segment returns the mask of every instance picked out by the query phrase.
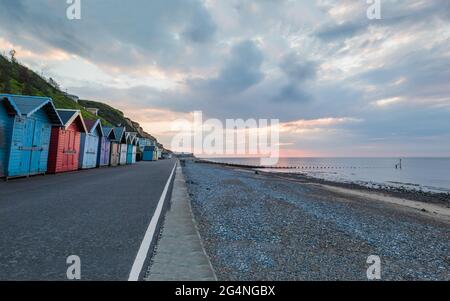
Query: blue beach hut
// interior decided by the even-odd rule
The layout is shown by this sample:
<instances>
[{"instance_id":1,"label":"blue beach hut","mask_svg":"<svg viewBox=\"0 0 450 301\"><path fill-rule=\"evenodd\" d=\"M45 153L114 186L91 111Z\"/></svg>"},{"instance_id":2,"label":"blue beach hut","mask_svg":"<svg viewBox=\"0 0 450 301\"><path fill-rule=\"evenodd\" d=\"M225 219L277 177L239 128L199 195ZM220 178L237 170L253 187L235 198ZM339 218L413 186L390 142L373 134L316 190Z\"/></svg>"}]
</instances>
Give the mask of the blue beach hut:
<instances>
[{"instance_id":1,"label":"blue beach hut","mask_svg":"<svg viewBox=\"0 0 450 301\"><path fill-rule=\"evenodd\" d=\"M0 94L0 177L20 177L46 173L51 132L52 126L61 126L62 122L50 98L18 95Z\"/></svg>"},{"instance_id":2,"label":"blue beach hut","mask_svg":"<svg viewBox=\"0 0 450 301\"><path fill-rule=\"evenodd\" d=\"M127 150L126 164L132 164L136 163L136 145L137 133L131 132L126 132Z\"/></svg>"},{"instance_id":3,"label":"blue beach hut","mask_svg":"<svg viewBox=\"0 0 450 301\"><path fill-rule=\"evenodd\" d=\"M156 161L157 159L157 153L156 146L154 145L148 145L144 147L143 156L143 161Z\"/></svg>"},{"instance_id":4,"label":"blue beach hut","mask_svg":"<svg viewBox=\"0 0 450 301\"><path fill-rule=\"evenodd\" d=\"M87 129L87 133L81 133L80 157L79 164L81 169L87 169L96 168L98 164L98 156L100 140L103 136L103 131L100 119L95 120L85 120L85 124Z\"/></svg>"},{"instance_id":5,"label":"blue beach hut","mask_svg":"<svg viewBox=\"0 0 450 301\"><path fill-rule=\"evenodd\" d=\"M137 138L139 139L138 148L141 151L139 152L143 152L144 151L144 147L148 145L150 145L150 139L144 138Z\"/></svg>"}]
</instances>

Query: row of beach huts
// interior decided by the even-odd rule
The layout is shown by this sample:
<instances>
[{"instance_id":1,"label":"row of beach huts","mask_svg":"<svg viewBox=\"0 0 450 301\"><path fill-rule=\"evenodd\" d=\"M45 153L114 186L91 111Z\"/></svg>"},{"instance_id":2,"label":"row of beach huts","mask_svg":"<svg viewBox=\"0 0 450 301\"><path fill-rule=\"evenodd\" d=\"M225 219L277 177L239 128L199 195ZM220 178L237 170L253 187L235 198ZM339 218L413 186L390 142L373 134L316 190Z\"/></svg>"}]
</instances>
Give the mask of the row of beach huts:
<instances>
[{"instance_id":1,"label":"row of beach huts","mask_svg":"<svg viewBox=\"0 0 450 301\"><path fill-rule=\"evenodd\" d=\"M94 120L84 120L79 110L63 109L56 109L50 98L18 95L0 94L0 177L7 178L20 177L50 173L57 173L101 167L135 164L138 159L146 161L157 161L162 155L154 140L139 137L136 132L127 132L125 127L109 127L103 126L100 119Z\"/></svg>"}]
</instances>

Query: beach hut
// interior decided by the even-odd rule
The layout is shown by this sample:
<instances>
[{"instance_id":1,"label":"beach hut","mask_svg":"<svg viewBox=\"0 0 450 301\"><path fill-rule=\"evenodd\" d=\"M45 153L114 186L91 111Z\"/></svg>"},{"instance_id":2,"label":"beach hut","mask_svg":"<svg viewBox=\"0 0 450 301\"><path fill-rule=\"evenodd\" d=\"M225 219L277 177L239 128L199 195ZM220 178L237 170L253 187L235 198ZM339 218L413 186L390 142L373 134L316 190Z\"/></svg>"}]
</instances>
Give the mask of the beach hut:
<instances>
[{"instance_id":1,"label":"beach hut","mask_svg":"<svg viewBox=\"0 0 450 301\"><path fill-rule=\"evenodd\" d=\"M146 146L151 145L151 140L147 138L138 138L137 151L137 153L136 157L137 161L143 161L144 159L144 150Z\"/></svg>"},{"instance_id":2,"label":"beach hut","mask_svg":"<svg viewBox=\"0 0 450 301\"><path fill-rule=\"evenodd\" d=\"M8 98L1 94L0 103L0 177L4 177L7 175L7 171L9 155L12 134L15 117L18 113L15 107Z\"/></svg>"},{"instance_id":3,"label":"beach hut","mask_svg":"<svg viewBox=\"0 0 450 301\"><path fill-rule=\"evenodd\" d=\"M115 143L116 147L115 148L115 157L117 158L116 162L118 162L118 145L115 141L115 133L112 127L102 127L103 135L100 139L98 154L98 158L97 161L98 167L102 167L110 165L110 162L112 154L112 143Z\"/></svg>"},{"instance_id":4,"label":"beach hut","mask_svg":"<svg viewBox=\"0 0 450 301\"><path fill-rule=\"evenodd\" d=\"M127 150L126 159L126 164L131 164L131 160L132 148L131 144L132 138L130 131L125 133L126 137Z\"/></svg>"},{"instance_id":5,"label":"beach hut","mask_svg":"<svg viewBox=\"0 0 450 301\"><path fill-rule=\"evenodd\" d=\"M4 94L0 94L0 177L16 177L27 176L46 173L51 131L52 125L59 126L62 124L58 114L50 98Z\"/></svg>"},{"instance_id":6,"label":"beach hut","mask_svg":"<svg viewBox=\"0 0 450 301\"><path fill-rule=\"evenodd\" d=\"M127 143L127 139L125 133L125 127L117 127L113 130L115 130L119 145L119 165L126 165L127 151L128 148Z\"/></svg>"},{"instance_id":7,"label":"beach hut","mask_svg":"<svg viewBox=\"0 0 450 301\"><path fill-rule=\"evenodd\" d=\"M136 144L137 138L137 133L129 132L126 133L127 137L127 156L126 163L129 164L135 164L136 162L136 154L137 150L136 148L137 142Z\"/></svg>"},{"instance_id":8,"label":"beach hut","mask_svg":"<svg viewBox=\"0 0 450 301\"><path fill-rule=\"evenodd\" d=\"M143 159L143 150L144 146L143 143L145 143L145 138L137 137L136 140L136 161L142 161Z\"/></svg>"},{"instance_id":9,"label":"beach hut","mask_svg":"<svg viewBox=\"0 0 450 301\"><path fill-rule=\"evenodd\" d=\"M157 160L162 159L162 153L163 149L159 146L156 147L157 155Z\"/></svg>"},{"instance_id":10,"label":"beach hut","mask_svg":"<svg viewBox=\"0 0 450 301\"><path fill-rule=\"evenodd\" d=\"M150 140L146 138L138 138L139 141L138 146L138 150L139 148L140 152L143 152L144 151L144 147L148 145L150 145Z\"/></svg>"},{"instance_id":11,"label":"beach hut","mask_svg":"<svg viewBox=\"0 0 450 301\"><path fill-rule=\"evenodd\" d=\"M79 165L81 133L88 133L80 111L78 110L64 109L58 109L57 111L62 121L62 127L53 127L51 134L50 147L48 165L48 173L58 173L78 170Z\"/></svg>"},{"instance_id":12,"label":"beach hut","mask_svg":"<svg viewBox=\"0 0 450 301\"><path fill-rule=\"evenodd\" d=\"M157 159L157 155L156 146L154 145L148 145L144 147L143 156L143 161L156 161Z\"/></svg>"},{"instance_id":13,"label":"beach hut","mask_svg":"<svg viewBox=\"0 0 450 301\"><path fill-rule=\"evenodd\" d=\"M142 160L147 161L153 161L157 160L157 152L156 141L152 139L145 138L141 138L139 143L142 154Z\"/></svg>"},{"instance_id":14,"label":"beach hut","mask_svg":"<svg viewBox=\"0 0 450 301\"><path fill-rule=\"evenodd\" d=\"M133 143L132 154L132 164L135 164L137 159L137 150L139 142L139 140L137 136L136 136Z\"/></svg>"},{"instance_id":15,"label":"beach hut","mask_svg":"<svg viewBox=\"0 0 450 301\"><path fill-rule=\"evenodd\" d=\"M79 165L80 169L86 169L97 168L98 162L97 163L99 152L100 140L103 136L103 131L100 119L95 120L85 120L85 123L87 131L86 133L81 133L80 152L80 156Z\"/></svg>"},{"instance_id":16,"label":"beach hut","mask_svg":"<svg viewBox=\"0 0 450 301\"><path fill-rule=\"evenodd\" d=\"M121 143L124 133L125 132L123 128L112 128L112 132L114 133L114 140L111 140L110 161L110 166L118 166L120 161L120 149Z\"/></svg>"}]
</instances>

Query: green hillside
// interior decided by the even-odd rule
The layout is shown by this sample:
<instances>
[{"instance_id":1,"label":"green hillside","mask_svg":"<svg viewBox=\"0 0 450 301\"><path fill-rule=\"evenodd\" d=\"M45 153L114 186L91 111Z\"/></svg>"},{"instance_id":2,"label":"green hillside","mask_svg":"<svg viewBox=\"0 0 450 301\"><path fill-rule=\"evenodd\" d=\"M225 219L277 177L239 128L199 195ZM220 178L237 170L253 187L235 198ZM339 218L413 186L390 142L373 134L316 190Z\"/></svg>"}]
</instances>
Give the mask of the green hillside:
<instances>
[{"instance_id":1,"label":"green hillside","mask_svg":"<svg viewBox=\"0 0 450 301\"><path fill-rule=\"evenodd\" d=\"M0 93L50 97L53 99L54 103L57 108L73 109L77 109L81 110L84 118L89 119L95 119L96 116L88 112L81 106L66 96L59 88L57 83L51 79L47 80L21 64L14 60L10 61L0 54ZM101 120L107 124L110 124L107 120Z\"/></svg>"},{"instance_id":2,"label":"green hillside","mask_svg":"<svg viewBox=\"0 0 450 301\"><path fill-rule=\"evenodd\" d=\"M123 112L108 105L104 103L90 100L79 100L79 104L86 108L95 108L99 109L98 115L113 124L117 126L125 126L127 129L127 131L139 133L140 136L151 139L156 140L154 137L147 133L140 127L139 123L135 122L128 118L124 116Z\"/></svg>"},{"instance_id":3,"label":"green hillside","mask_svg":"<svg viewBox=\"0 0 450 301\"><path fill-rule=\"evenodd\" d=\"M69 98L60 88L58 84L52 79L47 79L19 63L13 58L10 60L0 54L0 93L51 97L56 107L66 109L77 109L82 111L82 114L85 119L102 119L102 123L107 126L126 126L127 131L139 133L140 136L156 140L154 137L144 131L138 123L126 118L122 112L106 104L99 102L87 100L79 100L78 103ZM97 116L87 111L85 108L99 108L99 115Z\"/></svg>"}]
</instances>

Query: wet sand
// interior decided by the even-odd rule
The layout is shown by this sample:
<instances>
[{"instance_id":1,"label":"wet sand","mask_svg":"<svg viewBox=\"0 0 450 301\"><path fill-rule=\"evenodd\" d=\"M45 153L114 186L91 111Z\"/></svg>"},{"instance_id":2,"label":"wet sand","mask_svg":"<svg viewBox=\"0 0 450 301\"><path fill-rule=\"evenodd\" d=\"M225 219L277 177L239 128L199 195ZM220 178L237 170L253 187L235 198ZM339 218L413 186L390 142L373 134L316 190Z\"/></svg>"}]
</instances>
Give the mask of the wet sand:
<instances>
[{"instance_id":1,"label":"wet sand","mask_svg":"<svg viewBox=\"0 0 450 301\"><path fill-rule=\"evenodd\" d=\"M368 201L379 201L397 205L405 208L399 208L399 210L405 210L410 209L417 210L424 214L434 218L450 222L450 195L446 194L439 194L427 192L415 192L402 189L398 189L394 190L369 188L361 185L332 182L296 174L268 173L262 173L268 177L275 177L291 181L299 181L303 184L315 185L345 197L359 197Z\"/></svg>"}]
</instances>

